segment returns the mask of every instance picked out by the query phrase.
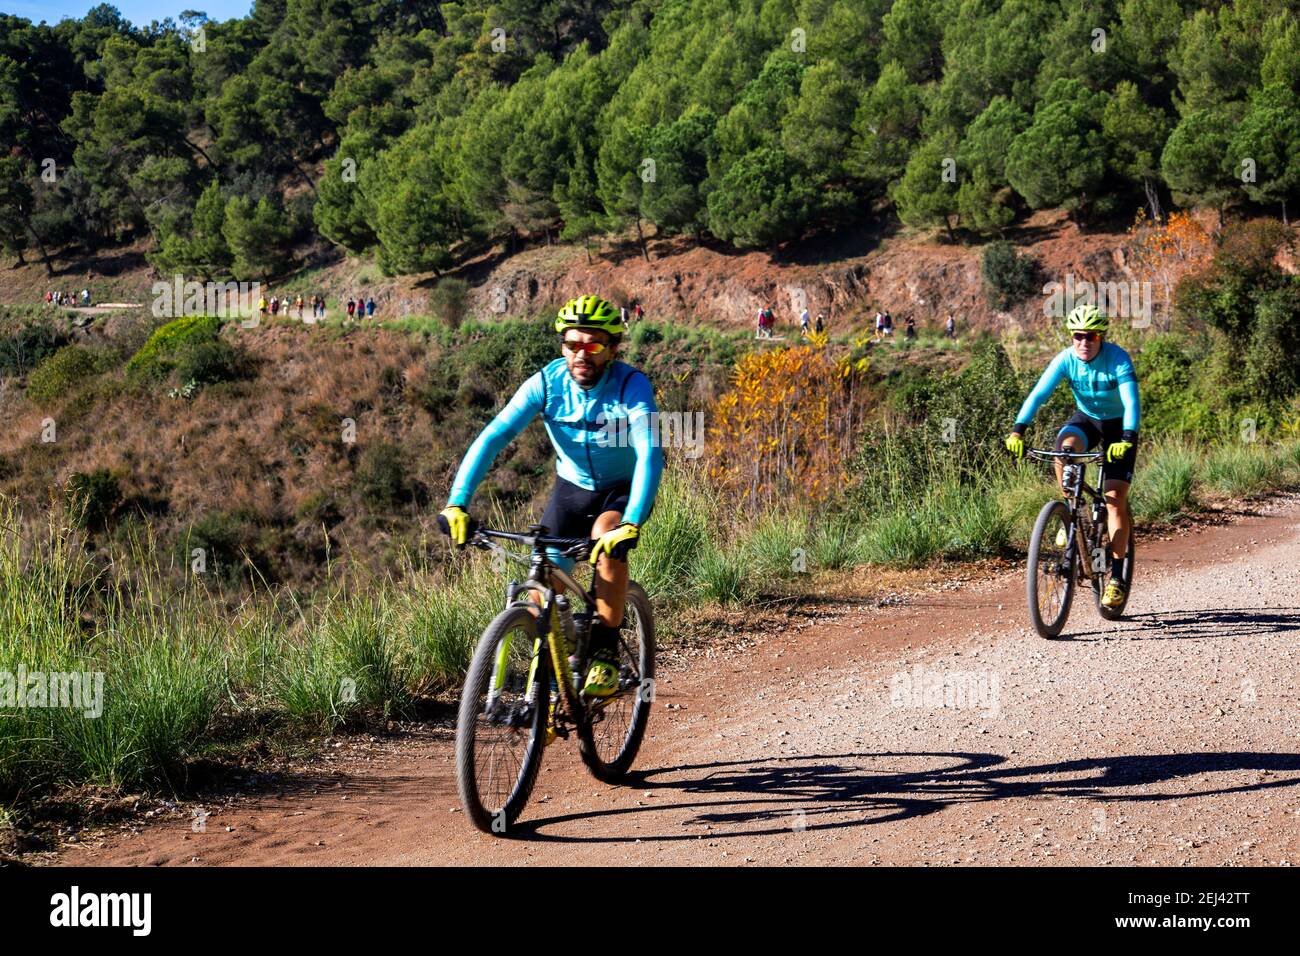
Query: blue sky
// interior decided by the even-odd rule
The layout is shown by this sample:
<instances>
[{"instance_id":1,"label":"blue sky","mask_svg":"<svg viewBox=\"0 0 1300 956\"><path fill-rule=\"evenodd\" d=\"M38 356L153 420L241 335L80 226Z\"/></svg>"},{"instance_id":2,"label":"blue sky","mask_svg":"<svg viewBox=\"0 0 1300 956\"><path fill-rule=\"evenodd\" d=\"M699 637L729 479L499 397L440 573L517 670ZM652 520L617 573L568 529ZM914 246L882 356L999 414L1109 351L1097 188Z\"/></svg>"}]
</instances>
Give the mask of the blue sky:
<instances>
[{"instance_id":1,"label":"blue sky","mask_svg":"<svg viewBox=\"0 0 1300 956\"><path fill-rule=\"evenodd\" d=\"M223 20L248 14L252 6L252 0L117 0L108 0L127 20L136 25L146 25L154 20L162 20L169 16L176 19L183 10L191 9L205 12L212 20ZM43 21L53 24L64 18L79 18L98 4L92 0L0 0L0 13L12 14L37 22Z\"/></svg>"}]
</instances>

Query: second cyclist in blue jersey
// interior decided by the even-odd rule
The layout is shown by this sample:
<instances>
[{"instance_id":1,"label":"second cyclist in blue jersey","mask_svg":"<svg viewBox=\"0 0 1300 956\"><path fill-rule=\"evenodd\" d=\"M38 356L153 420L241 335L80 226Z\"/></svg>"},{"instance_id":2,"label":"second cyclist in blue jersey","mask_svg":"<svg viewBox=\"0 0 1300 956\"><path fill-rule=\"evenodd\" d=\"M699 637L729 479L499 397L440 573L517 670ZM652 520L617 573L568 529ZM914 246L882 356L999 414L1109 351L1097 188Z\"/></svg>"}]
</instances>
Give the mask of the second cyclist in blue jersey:
<instances>
[{"instance_id":1,"label":"second cyclist in blue jersey","mask_svg":"<svg viewBox=\"0 0 1300 956\"><path fill-rule=\"evenodd\" d=\"M1133 478L1140 409L1137 381L1132 361L1126 350L1104 339L1110 322L1093 304L1076 307L1065 321L1072 338L1071 346L1054 357L1018 412L1013 430L1006 438L1006 448L1018 458L1024 454L1023 434L1040 408L1062 381L1068 381L1075 398L1076 411L1057 434L1056 450L1082 451L1103 445L1106 458L1102 466L1102 489L1107 503L1112 572L1101 602L1110 607L1120 606L1126 596L1121 568L1127 549L1131 521L1128 506L1128 491ZM1058 462L1057 473L1060 482L1063 469Z\"/></svg>"},{"instance_id":2,"label":"second cyclist in blue jersey","mask_svg":"<svg viewBox=\"0 0 1300 956\"><path fill-rule=\"evenodd\" d=\"M540 414L557 455L557 479L541 521L551 536L595 538L591 559L596 568L597 617L591 628L592 661L583 690L590 696L607 697L618 688L617 647L629 576L625 552L637 543L641 526L651 513L663 468L663 453L654 439L651 416L657 412L652 386L645 374L616 359L624 327L619 313L603 298L586 294L568 302L555 319L562 355L528 379L470 446L456 475L443 513L455 544L464 544L470 529L468 509L475 491L502 449Z\"/></svg>"}]
</instances>

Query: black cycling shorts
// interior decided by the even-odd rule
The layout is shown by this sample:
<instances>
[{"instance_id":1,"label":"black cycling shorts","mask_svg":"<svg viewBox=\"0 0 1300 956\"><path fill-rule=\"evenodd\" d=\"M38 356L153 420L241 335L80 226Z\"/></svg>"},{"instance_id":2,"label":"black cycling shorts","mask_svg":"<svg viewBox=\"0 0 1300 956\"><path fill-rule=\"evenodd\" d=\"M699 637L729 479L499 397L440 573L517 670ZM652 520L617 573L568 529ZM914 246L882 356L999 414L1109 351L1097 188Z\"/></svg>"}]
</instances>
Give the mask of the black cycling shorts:
<instances>
[{"instance_id":1,"label":"black cycling shorts","mask_svg":"<svg viewBox=\"0 0 1300 956\"><path fill-rule=\"evenodd\" d=\"M1084 437L1087 449L1091 450L1100 443L1103 451L1111 444L1122 440L1123 418L1098 420L1077 409L1058 434L1057 447L1060 451L1062 438L1069 432L1080 434ZM1133 447L1122 458L1115 462L1103 461L1102 466L1102 484L1111 479L1131 483L1135 470L1136 442Z\"/></svg>"},{"instance_id":2,"label":"black cycling shorts","mask_svg":"<svg viewBox=\"0 0 1300 956\"><path fill-rule=\"evenodd\" d=\"M543 513L541 522L550 536L572 538L590 538L593 526L599 515L607 511L625 512L630 498L631 482L626 482L603 491L590 491L557 476L552 495Z\"/></svg>"}]
</instances>

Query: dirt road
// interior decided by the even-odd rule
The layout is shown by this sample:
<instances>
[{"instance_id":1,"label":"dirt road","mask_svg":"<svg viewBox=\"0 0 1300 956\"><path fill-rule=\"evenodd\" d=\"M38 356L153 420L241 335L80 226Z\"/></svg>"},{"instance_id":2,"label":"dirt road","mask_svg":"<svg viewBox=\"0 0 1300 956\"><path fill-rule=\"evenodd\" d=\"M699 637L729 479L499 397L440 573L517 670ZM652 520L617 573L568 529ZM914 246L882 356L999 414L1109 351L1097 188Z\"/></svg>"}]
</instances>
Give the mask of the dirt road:
<instances>
[{"instance_id":1,"label":"dirt road","mask_svg":"<svg viewBox=\"0 0 1300 956\"><path fill-rule=\"evenodd\" d=\"M1168 540L1145 542L1126 620L1104 623L1082 591L1062 640L1046 642L1027 630L1021 573L917 597L899 607L847 608L830 622L738 644L662 674L655 708L632 785L610 788L586 775L571 744L552 747L514 841L474 833L456 806L450 731L439 729L365 745L345 744L315 769L241 796L194 832L187 813L60 853L65 864L776 864L1300 864L1300 499L1288 497L1258 508L1259 514Z\"/></svg>"}]
</instances>

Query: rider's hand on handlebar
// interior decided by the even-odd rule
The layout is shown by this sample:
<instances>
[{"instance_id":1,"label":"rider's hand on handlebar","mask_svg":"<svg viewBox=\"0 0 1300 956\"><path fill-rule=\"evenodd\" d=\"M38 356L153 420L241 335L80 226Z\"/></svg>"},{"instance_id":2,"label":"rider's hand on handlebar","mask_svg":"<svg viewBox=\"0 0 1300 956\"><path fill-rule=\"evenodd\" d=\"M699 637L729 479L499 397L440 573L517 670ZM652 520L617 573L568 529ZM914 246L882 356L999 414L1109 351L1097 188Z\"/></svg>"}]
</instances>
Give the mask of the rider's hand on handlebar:
<instances>
[{"instance_id":1,"label":"rider's hand on handlebar","mask_svg":"<svg viewBox=\"0 0 1300 956\"><path fill-rule=\"evenodd\" d=\"M1125 440L1110 444L1107 449L1106 456L1108 462L1112 463L1117 462L1124 458L1133 449L1133 442Z\"/></svg>"},{"instance_id":2,"label":"rider's hand on handlebar","mask_svg":"<svg viewBox=\"0 0 1300 956\"><path fill-rule=\"evenodd\" d=\"M617 527L603 534L592 548L589 560L591 564L595 565L602 554L607 554L612 558L621 560L626 558L626 552L632 548L636 547L639 535L639 526L625 521Z\"/></svg>"},{"instance_id":3,"label":"rider's hand on handlebar","mask_svg":"<svg viewBox=\"0 0 1300 956\"><path fill-rule=\"evenodd\" d=\"M450 505L438 515L438 525L442 531L450 536L454 545L459 546L464 546L469 536L473 522L468 513L458 506Z\"/></svg>"},{"instance_id":4,"label":"rider's hand on handlebar","mask_svg":"<svg viewBox=\"0 0 1300 956\"><path fill-rule=\"evenodd\" d=\"M1014 457L1018 459L1022 459L1024 455L1024 443L1023 438L1020 433L1012 431L1005 439L1005 446L1008 452Z\"/></svg>"}]
</instances>

